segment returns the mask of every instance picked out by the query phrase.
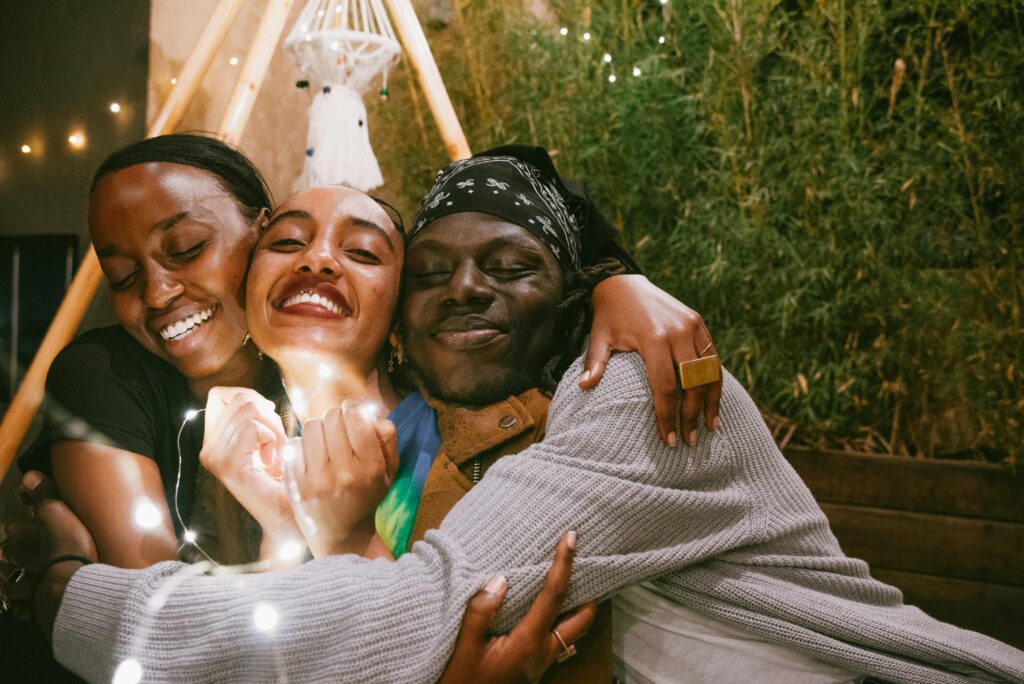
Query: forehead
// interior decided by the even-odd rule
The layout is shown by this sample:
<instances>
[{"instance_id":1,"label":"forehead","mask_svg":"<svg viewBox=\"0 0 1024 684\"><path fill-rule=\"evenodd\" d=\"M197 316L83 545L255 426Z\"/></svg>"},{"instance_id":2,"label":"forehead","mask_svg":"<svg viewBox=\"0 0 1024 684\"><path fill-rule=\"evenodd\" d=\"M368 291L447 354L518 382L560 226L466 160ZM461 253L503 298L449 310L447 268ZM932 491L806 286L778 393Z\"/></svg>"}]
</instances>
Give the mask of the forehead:
<instances>
[{"instance_id":1,"label":"forehead","mask_svg":"<svg viewBox=\"0 0 1024 684\"><path fill-rule=\"evenodd\" d=\"M328 186L308 189L294 194L278 207L271 220L287 212L294 211L305 212L317 226L344 224L362 221L370 221L389 233L398 236L397 228L382 207L373 199L364 193L354 189L341 186Z\"/></svg>"},{"instance_id":2,"label":"forehead","mask_svg":"<svg viewBox=\"0 0 1024 684\"><path fill-rule=\"evenodd\" d=\"M479 212L460 212L438 218L419 231L408 245L407 251L411 256L419 250L440 250L455 253L481 253L503 247L517 248L536 253L557 270L557 260L545 244L528 230L518 225L492 215Z\"/></svg>"},{"instance_id":3,"label":"forehead","mask_svg":"<svg viewBox=\"0 0 1024 684\"><path fill-rule=\"evenodd\" d=\"M184 165L160 162L134 165L107 175L100 179L90 197L88 216L90 232L107 243L151 235L154 225L178 214L186 214L195 219L218 225L229 223L233 215L241 217L242 213L237 201L225 190L216 176L209 172Z\"/></svg>"}]
</instances>

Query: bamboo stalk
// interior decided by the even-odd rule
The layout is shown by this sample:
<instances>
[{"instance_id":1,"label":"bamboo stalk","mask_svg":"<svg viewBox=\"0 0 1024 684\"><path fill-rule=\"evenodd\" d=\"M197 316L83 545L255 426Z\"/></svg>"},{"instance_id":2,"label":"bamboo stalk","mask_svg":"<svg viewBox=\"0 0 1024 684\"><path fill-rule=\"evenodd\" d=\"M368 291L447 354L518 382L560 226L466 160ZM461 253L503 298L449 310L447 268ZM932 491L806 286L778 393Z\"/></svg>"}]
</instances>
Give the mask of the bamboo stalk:
<instances>
[{"instance_id":1,"label":"bamboo stalk","mask_svg":"<svg viewBox=\"0 0 1024 684\"><path fill-rule=\"evenodd\" d=\"M0 426L0 479L7 472L44 396L46 375L54 358L73 338L103 276L95 252L90 244L68 290L14 396ZM148 131L147 138L172 131L179 123L190 101L195 94L241 5L240 0L221 0L190 56L170 95ZM243 113L231 119L231 129L222 128L220 133L230 139L239 138L252 104ZM272 0L263 19L274 5L289 4Z\"/></svg>"},{"instance_id":2,"label":"bamboo stalk","mask_svg":"<svg viewBox=\"0 0 1024 684\"><path fill-rule=\"evenodd\" d=\"M236 84L218 130L225 142L234 145L238 144L259 93L272 58L283 31L294 0L269 0Z\"/></svg>"},{"instance_id":3,"label":"bamboo stalk","mask_svg":"<svg viewBox=\"0 0 1024 684\"><path fill-rule=\"evenodd\" d=\"M400 39L419 79L420 84L443 140L450 159L455 160L467 158L472 154L464 133L415 12L409 0L385 0Z\"/></svg>"}]
</instances>

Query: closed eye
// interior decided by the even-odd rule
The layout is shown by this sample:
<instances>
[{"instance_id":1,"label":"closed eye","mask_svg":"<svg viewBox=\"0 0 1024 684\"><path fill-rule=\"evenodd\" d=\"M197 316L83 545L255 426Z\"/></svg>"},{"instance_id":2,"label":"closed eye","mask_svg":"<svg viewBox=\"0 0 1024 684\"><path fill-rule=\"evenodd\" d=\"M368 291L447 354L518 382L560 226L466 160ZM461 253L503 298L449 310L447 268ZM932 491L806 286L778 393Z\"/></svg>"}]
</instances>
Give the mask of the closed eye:
<instances>
[{"instance_id":1,"label":"closed eye","mask_svg":"<svg viewBox=\"0 0 1024 684\"><path fill-rule=\"evenodd\" d=\"M282 238L271 243L271 248L272 248L278 251L294 251L304 246L302 241L292 238Z\"/></svg>"},{"instance_id":2,"label":"closed eye","mask_svg":"<svg viewBox=\"0 0 1024 684\"><path fill-rule=\"evenodd\" d=\"M178 252L174 252L169 255L176 260L189 260L194 258L200 254L207 244L205 240L196 243L184 250Z\"/></svg>"},{"instance_id":3,"label":"closed eye","mask_svg":"<svg viewBox=\"0 0 1024 684\"><path fill-rule=\"evenodd\" d=\"M377 264L381 263L380 259L373 253L367 250L355 248L345 250L347 254L360 263Z\"/></svg>"},{"instance_id":4,"label":"closed eye","mask_svg":"<svg viewBox=\"0 0 1024 684\"><path fill-rule=\"evenodd\" d=\"M133 272L124 278L110 284L111 290L118 291L124 290L131 286L137 276L137 272Z\"/></svg>"}]
</instances>

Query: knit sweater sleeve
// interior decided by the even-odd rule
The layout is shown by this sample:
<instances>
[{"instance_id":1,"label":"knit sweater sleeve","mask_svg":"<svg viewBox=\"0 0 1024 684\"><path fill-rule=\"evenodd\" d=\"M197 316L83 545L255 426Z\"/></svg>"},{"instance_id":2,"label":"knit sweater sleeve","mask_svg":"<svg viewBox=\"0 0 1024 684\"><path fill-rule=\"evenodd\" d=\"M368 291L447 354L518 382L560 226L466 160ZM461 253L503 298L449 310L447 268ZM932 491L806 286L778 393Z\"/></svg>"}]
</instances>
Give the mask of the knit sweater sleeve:
<instances>
[{"instance_id":1,"label":"knit sweater sleeve","mask_svg":"<svg viewBox=\"0 0 1024 684\"><path fill-rule=\"evenodd\" d=\"M145 680L242 680L435 681L449 656L467 599L495 573L507 577L510 589L498 622L506 629L523 613L540 586L560 534L575 529L579 538L570 605L607 594L622 586L696 563L749 542L764 532L763 510L742 478L737 478L728 438L703 432L696 448L669 449L658 440L644 368L636 354L614 355L600 386L588 392L578 389L579 362L569 370L552 403L546 440L496 464L435 530L395 563L345 556L315 560L291 572L250 575L189 577L190 567L168 562L140 572L92 565L77 572L66 593L55 629L54 648L60 662L94 681L107 680L122 661L133 657L143 669ZM742 425L750 416L729 414L753 408L725 403L722 424Z\"/></svg>"}]
</instances>

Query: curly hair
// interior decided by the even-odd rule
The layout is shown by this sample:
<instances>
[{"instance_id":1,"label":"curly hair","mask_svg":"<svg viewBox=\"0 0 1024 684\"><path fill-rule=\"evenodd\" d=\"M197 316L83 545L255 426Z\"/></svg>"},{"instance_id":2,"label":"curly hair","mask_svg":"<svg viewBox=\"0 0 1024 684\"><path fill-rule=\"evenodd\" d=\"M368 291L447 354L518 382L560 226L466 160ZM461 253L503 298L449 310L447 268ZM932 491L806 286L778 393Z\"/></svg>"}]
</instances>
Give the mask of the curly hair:
<instances>
[{"instance_id":1,"label":"curly hair","mask_svg":"<svg viewBox=\"0 0 1024 684\"><path fill-rule=\"evenodd\" d=\"M565 372L582 351L584 340L589 332L592 316L591 300L594 288L601 282L607 278L628 272L626 267L619 259L607 258L585 268L581 271L570 272L565 276L563 298L557 309L559 322L553 339L559 341L551 356L545 363L541 371L539 387L544 392L553 393Z\"/></svg>"}]
</instances>

